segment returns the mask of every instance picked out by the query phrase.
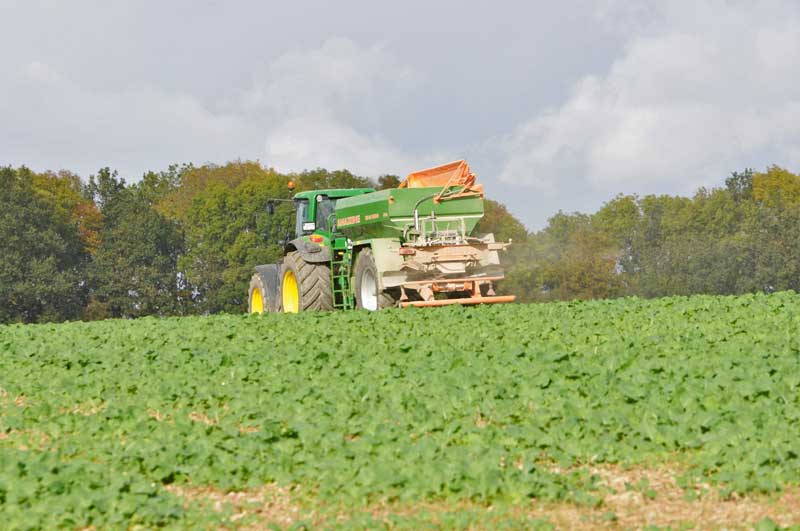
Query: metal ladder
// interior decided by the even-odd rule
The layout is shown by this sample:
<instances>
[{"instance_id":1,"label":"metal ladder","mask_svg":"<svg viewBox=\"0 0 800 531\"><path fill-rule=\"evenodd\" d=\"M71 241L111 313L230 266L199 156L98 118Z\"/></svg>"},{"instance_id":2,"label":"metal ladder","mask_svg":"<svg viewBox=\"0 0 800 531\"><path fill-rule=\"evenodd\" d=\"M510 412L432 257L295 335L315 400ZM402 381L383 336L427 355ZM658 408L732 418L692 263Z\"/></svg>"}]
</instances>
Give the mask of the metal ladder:
<instances>
[{"instance_id":1,"label":"metal ladder","mask_svg":"<svg viewBox=\"0 0 800 531\"><path fill-rule=\"evenodd\" d=\"M333 304L335 309L342 309L349 310L355 308L355 303L350 284L352 255L352 248L349 242L346 238L338 238L333 240L332 245L331 272L333 295Z\"/></svg>"}]
</instances>

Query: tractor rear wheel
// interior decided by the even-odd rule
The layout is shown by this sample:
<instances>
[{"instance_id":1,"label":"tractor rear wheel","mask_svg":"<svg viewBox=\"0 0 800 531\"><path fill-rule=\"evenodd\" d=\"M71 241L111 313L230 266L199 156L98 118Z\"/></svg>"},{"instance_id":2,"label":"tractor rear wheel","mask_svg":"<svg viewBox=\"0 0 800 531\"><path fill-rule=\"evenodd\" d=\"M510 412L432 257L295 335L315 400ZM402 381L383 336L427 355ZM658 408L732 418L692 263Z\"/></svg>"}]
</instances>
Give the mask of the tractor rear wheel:
<instances>
[{"instance_id":1,"label":"tractor rear wheel","mask_svg":"<svg viewBox=\"0 0 800 531\"><path fill-rule=\"evenodd\" d=\"M373 311L392 307L396 307L399 298L393 292L386 290L379 290L378 277L378 271L371 248L364 248L358 252L354 268L356 308L360 309L364 309Z\"/></svg>"},{"instance_id":2,"label":"tractor rear wheel","mask_svg":"<svg viewBox=\"0 0 800 531\"><path fill-rule=\"evenodd\" d=\"M284 257L280 280L282 307L284 313L296 313L300 311L326 311L333 310L333 299L330 267L325 263L311 263L304 261L298 252L294 251L289 253Z\"/></svg>"}]
</instances>

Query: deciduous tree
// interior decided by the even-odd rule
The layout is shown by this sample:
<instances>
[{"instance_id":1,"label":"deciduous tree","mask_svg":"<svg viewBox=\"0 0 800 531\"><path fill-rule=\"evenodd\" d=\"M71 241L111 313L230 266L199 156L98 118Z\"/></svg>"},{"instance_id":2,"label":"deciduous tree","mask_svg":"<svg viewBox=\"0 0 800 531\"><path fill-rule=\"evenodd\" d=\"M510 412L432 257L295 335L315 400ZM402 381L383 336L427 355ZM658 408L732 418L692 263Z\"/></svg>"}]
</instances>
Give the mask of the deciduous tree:
<instances>
[{"instance_id":1,"label":"deciduous tree","mask_svg":"<svg viewBox=\"0 0 800 531\"><path fill-rule=\"evenodd\" d=\"M4 166L0 171L0 240L2 247L0 254L0 322L30 322L66 320L80 318L86 301L86 288L82 275L87 255L76 224L71 222L71 213L66 209L60 213L56 207L65 206L52 197L43 197L34 186L37 176L25 167L16 170Z\"/></svg>"}]
</instances>

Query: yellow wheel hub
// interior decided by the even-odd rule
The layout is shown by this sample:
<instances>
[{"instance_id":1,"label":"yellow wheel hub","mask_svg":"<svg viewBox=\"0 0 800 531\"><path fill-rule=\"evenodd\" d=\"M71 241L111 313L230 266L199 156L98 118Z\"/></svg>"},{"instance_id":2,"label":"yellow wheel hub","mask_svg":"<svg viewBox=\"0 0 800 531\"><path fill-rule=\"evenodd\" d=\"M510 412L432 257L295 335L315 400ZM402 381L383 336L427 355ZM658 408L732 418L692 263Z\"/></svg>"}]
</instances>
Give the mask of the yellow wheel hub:
<instances>
[{"instance_id":1,"label":"yellow wheel hub","mask_svg":"<svg viewBox=\"0 0 800 531\"><path fill-rule=\"evenodd\" d=\"M263 299L260 289L254 289L251 296L251 313L256 314L260 314L264 312L264 308Z\"/></svg>"},{"instance_id":2,"label":"yellow wheel hub","mask_svg":"<svg viewBox=\"0 0 800 531\"><path fill-rule=\"evenodd\" d=\"M283 311L286 313L299 313L299 292L297 280L294 274L291 270L286 270L284 273L282 283L282 297Z\"/></svg>"}]
</instances>

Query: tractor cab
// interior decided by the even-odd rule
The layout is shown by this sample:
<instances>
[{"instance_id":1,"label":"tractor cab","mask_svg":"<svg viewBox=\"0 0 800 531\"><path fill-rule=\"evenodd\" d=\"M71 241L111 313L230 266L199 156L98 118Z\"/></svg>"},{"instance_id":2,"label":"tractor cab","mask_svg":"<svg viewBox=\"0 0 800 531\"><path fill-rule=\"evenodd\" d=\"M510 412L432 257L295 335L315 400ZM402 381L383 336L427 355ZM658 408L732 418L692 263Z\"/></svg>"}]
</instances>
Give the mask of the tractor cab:
<instances>
[{"instance_id":1,"label":"tractor cab","mask_svg":"<svg viewBox=\"0 0 800 531\"><path fill-rule=\"evenodd\" d=\"M335 228L335 207L337 199L374 192L373 188L356 188L352 189L329 189L298 192L293 199L296 213L295 222L295 238L320 243L330 241Z\"/></svg>"}]
</instances>

